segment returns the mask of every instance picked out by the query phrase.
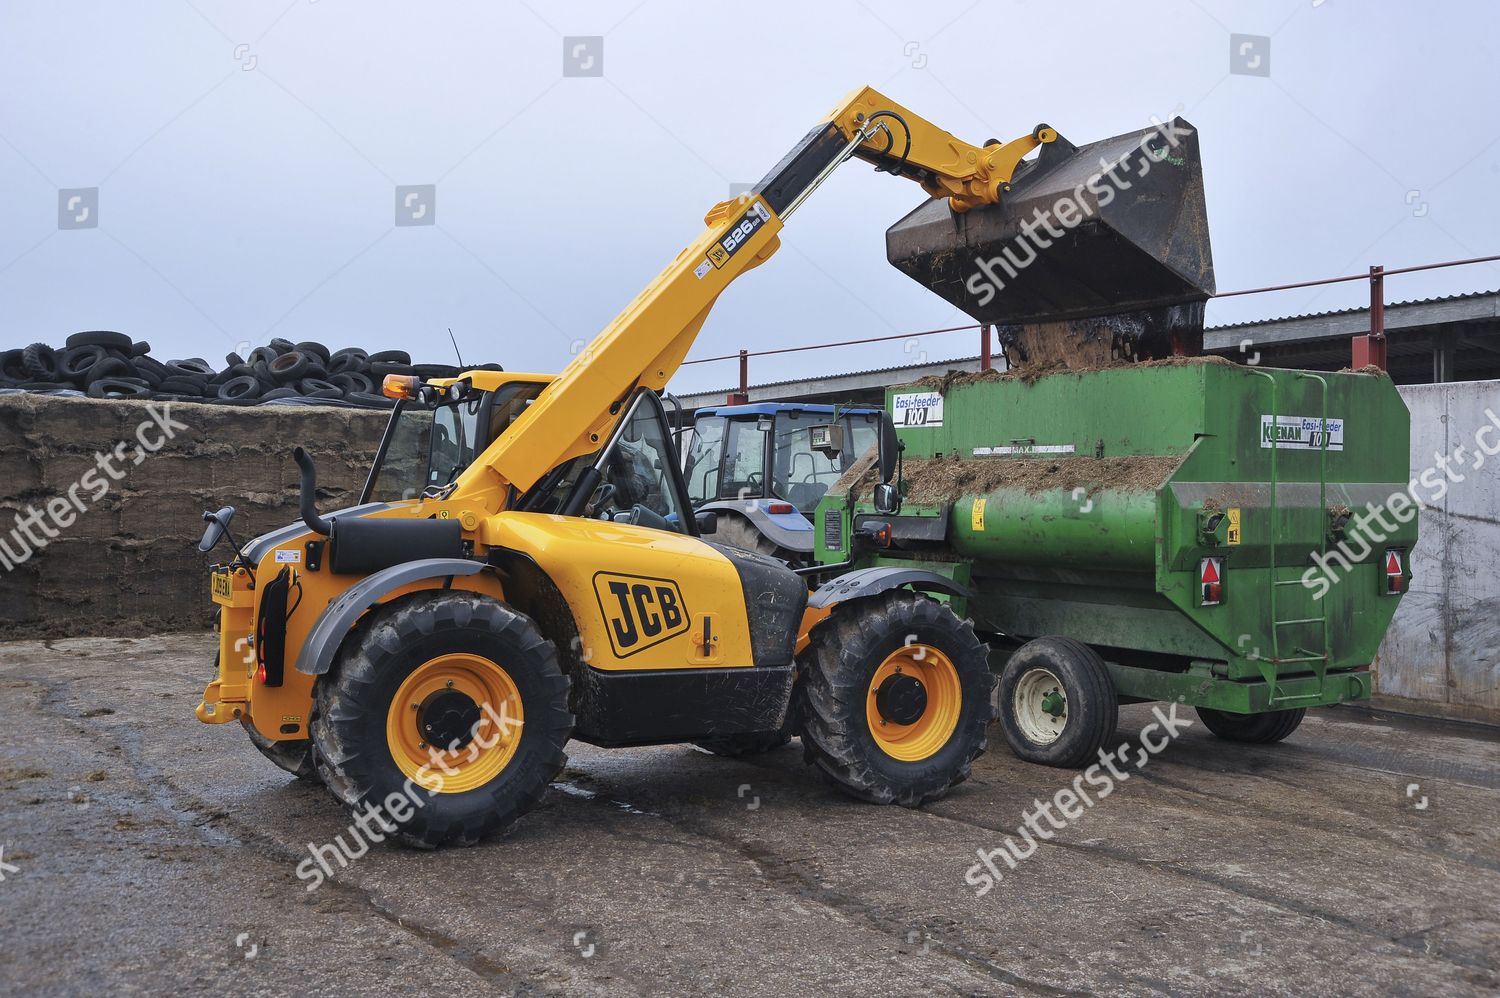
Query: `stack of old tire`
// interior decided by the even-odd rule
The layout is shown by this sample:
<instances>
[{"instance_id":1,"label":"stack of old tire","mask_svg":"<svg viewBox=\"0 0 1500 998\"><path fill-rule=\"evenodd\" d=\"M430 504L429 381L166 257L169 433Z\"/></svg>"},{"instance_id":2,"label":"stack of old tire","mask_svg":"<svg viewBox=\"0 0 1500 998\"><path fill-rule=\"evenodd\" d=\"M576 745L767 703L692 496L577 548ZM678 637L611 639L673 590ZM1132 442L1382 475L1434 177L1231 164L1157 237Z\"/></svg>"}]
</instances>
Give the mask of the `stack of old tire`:
<instances>
[{"instance_id":1,"label":"stack of old tire","mask_svg":"<svg viewBox=\"0 0 1500 998\"><path fill-rule=\"evenodd\" d=\"M267 404L391 408L393 401L380 394L380 386L386 375L415 375L425 378L453 377L460 369L442 364L413 364L407 351L395 350L371 353L353 346L333 351L319 343L274 339L244 355L229 353L221 369L198 357L160 361L150 355L150 345L115 331L85 331L69 336L61 349L38 343L0 353L0 392L17 390L56 395L79 395L100 398L183 401L243 406ZM481 365L467 369L500 369L498 365Z\"/></svg>"}]
</instances>

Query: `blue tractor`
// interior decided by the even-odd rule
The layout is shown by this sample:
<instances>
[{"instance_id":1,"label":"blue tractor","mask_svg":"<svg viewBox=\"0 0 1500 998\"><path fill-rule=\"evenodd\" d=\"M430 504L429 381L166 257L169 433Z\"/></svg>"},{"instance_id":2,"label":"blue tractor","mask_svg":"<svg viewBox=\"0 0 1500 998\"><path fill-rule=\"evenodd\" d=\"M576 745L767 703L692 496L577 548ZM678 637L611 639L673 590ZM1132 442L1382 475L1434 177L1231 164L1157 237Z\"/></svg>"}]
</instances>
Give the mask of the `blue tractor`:
<instances>
[{"instance_id":1,"label":"blue tractor","mask_svg":"<svg viewBox=\"0 0 1500 998\"><path fill-rule=\"evenodd\" d=\"M715 540L746 550L764 553L797 567L812 563L814 533L811 518L820 499L853 463L876 446L882 409L794 403L757 403L699 409L695 416L691 441L685 449L684 465L689 497L696 512L714 512L717 520Z\"/></svg>"}]
</instances>

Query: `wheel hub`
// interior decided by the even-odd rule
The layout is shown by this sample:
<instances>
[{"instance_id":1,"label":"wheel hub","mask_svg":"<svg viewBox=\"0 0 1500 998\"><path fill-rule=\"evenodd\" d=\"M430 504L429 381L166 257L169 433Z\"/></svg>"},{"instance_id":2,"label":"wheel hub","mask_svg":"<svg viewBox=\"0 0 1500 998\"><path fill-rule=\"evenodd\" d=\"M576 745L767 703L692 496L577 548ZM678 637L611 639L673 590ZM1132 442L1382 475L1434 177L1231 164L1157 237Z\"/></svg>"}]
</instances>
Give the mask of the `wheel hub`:
<instances>
[{"instance_id":1,"label":"wheel hub","mask_svg":"<svg viewBox=\"0 0 1500 998\"><path fill-rule=\"evenodd\" d=\"M451 689L444 689L429 695L416 712L418 727L426 743L440 749L462 749L473 739L475 729L481 718L480 706L467 694Z\"/></svg>"},{"instance_id":2,"label":"wheel hub","mask_svg":"<svg viewBox=\"0 0 1500 998\"><path fill-rule=\"evenodd\" d=\"M875 696L877 710L883 720L900 725L911 725L920 719L926 710L928 697L926 689L920 680L908 674L898 673L888 677L877 689Z\"/></svg>"}]
</instances>

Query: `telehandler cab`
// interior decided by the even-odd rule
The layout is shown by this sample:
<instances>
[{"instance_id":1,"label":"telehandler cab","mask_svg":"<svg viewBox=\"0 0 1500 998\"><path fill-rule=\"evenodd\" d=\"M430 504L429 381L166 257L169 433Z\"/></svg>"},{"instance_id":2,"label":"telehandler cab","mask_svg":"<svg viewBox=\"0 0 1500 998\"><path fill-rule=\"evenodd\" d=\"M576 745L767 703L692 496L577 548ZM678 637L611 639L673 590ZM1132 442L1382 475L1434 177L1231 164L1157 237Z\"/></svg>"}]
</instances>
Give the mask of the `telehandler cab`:
<instances>
[{"instance_id":1,"label":"telehandler cab","mask_svg":"<svg viewBox=\"0 0 1500 998\"><path fill-rule=\"evenodd\" d=\"M451 379L386 378L384 392L399 399L358 506L325 515L316 510L315 468L299 448L303 521L255 538L211 571L211 594L221 613L218 673L196 711L201 722L242 724L257 748L285 770L320 781L356 815L406 796L413 804L388 811L402 841L422 847L473 843L502 829L536 805L564 764L570 737L607 747L694 741L722 754L764 750L800 734L807 760L842 791L867 801L917 806L964 780L986 744L994 681L973 628L930 594L962 594L951 578L916 568L867 569L808 593L807 577L770 558L706 541L715 518L694 516L658 394L678 369L718 297L736 277L770 259L785 221L837 166L853 156L917 182L955 214L997 204L1026 153L1057 139L1046 125L1010 142L971 146L866 87L849 96L747 195L713 206L704 231L557 376L476 370ZM205 515L204 552L227 537L233 509ZM879 469L885 483L894 475L897 440L886 420Z\"/></svg>"}]
</instances>

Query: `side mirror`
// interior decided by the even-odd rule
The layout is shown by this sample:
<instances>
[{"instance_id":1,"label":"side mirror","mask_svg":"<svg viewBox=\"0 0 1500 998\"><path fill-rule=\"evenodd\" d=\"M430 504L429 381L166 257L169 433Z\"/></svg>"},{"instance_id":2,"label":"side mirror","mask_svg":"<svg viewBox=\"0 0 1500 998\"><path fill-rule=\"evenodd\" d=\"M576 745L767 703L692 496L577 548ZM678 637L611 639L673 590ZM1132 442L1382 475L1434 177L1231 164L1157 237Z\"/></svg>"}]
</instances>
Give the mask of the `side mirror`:
<instances>
[{"instance_id":1,"label":"side mirror","mask_svg":"<svg viewBox=\"0 0 1500 998\"><path fill-rule=\"evenodd\" d=\"M208 524L198 545L198 550L203 553L211 551L227 533L236 511L233 507L226 506L213 513L207 512L203 513L203 520Z\"/></svg>"},{"instance_id":2,"label":"side mirror","mask_svg":"<svg viewBox=\"0 0 1500 998\"><path fill-rule=\"evenodd\" d=\"M894 425L888 414L882 414L879 431L879 445L878 458L880 479L881 483L890 483L895 476L898 456L902 446L897 437Z\"/></svg>"},{"instance_id":3,"label":"side mirror","mask_svg":"<svg viewBox=\"0 0 1500 998\"><path fill-rule=\"evenodd\" d=\"M900 512L901 498L898 487L894 484L887 481L875 485L873 492L873 501L876 512L882 515L894 515Z\"/></svg>"},{"instance_id":4,"label":"side mirror","mask_svg":"<svg viewBox=\"0 0 1500 998\"><path fill-rule=\"evenodd\" d=\"M695 514L695 520L698 531L700 535L714 534L717 530L717 513L714 511L703 511Z\"/></svg>"}]
</instances>

